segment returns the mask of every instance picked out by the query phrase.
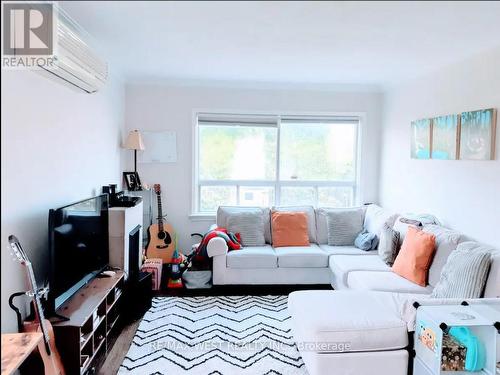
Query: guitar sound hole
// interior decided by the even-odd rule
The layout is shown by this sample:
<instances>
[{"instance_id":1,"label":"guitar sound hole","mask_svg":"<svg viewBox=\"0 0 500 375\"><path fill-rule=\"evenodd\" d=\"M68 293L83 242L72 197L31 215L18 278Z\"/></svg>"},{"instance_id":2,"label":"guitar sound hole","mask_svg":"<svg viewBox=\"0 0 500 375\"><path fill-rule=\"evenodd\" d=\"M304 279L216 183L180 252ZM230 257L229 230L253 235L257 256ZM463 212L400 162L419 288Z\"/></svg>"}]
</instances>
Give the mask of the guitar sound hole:
<instances>
[{"instance_id":1,"label":"guitar sound hole","mask_svg":"<svg viewBox=\"0 0 500 375\"><path fill-rule=\"evenodd\" d=\"M164 240L165 244L169 245L172 241L170 234L167 232L166 232L163 231L158 233L158 238L162 240Z\"/></svg>"}]
</instances>

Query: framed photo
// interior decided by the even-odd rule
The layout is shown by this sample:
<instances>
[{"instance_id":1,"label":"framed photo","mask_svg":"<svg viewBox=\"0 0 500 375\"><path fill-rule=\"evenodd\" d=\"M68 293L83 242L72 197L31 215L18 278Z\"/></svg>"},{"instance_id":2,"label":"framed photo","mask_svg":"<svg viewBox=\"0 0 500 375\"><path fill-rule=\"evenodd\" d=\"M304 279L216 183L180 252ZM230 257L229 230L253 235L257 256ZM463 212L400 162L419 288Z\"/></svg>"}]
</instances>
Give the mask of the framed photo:
<instances>
[{"instance_id":1,"label":"framed photo","mask_svg":"<svg viewBox=\"0 0 500 375\"><path fill-rule=\"evenodd\" d=\"M496 119L497 115L496 109L485 109L483 110L465 112L461 113L460 153L460 159L465 160L494 160L495 156Z\"/></svg>"},{"instance_id":2,"label":"framed photo","mask_svg":"<svg viewBox=\"0 0 500 375\"><path fill-rule=\"evenodd\" d=\"M437 117L432 120L432 148L431 159L454 160L458 159L459 139L458 115L452 114L453 115L448 115Z\"/></svg>"},{"instance_id":3,"label":"framed photo","mask_svg":"<svg viewBox=\"0 0 500 375\"><path fill-rule=\"evenodd\" d=\"M411 122L411 158L416 159L430 159L431 153L431 138L432 134L431 131L432 123L430 119L422 119Z\"/></svg>"},{"instance_id":4,"label":"framed photo","mask_svg":"<svg viewBox=\"0 0 500 375\"><path fill-rule=\"evenodd\" d=\"M124 179L127 187L127 190L132 191L142 190L142 187L139 176L137 172L123 172Z\"/></svg>"}]
</instances>

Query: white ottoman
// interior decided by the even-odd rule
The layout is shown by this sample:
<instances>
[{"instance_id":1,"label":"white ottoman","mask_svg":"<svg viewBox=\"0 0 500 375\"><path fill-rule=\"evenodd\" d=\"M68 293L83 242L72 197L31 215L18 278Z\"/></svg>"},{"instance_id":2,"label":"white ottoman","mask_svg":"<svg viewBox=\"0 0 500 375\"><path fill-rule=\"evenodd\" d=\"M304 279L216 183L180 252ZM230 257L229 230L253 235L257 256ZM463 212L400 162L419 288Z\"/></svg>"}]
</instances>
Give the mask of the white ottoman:
<instances>
[{"instance_id":1,"label":"white ottoman","mask_svg":"<svg viewBox=\"0 0 500 375\"><path fill-rule=\"evenodd\" d=\"M401 318L388 297L390 293L363 291L300 291L289 294L288 307L290 313L294 338L310 375L343 374L354 374L358 375L369 374L400 375L407 374L408 362L408 353L405 349L408 344L407 324Z\"/></svg>"}]
</instances>

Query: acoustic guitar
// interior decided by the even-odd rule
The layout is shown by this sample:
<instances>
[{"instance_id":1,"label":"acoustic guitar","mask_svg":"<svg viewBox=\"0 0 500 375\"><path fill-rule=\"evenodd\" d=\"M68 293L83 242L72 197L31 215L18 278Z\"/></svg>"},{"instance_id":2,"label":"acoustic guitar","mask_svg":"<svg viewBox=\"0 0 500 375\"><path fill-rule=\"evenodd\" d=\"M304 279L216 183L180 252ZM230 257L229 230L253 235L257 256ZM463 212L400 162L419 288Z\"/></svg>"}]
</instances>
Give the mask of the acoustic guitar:
<instances>
[{"instance_id":1,"label":"acoustic guitar","mask_svg":"<svg viewBox=\"0 0 500 375\"><path fill-rule=\"evenodd\" d=\"M146 249L146 256L149 258L161 258L164 263L171 263L173 254L176 246L176 235L171 225L164 222L164 218L162 212L161 189L160 184L154 184L154 190L157 198L158 212L157 223L152 224L148 229L148 243Z\"/></svg>"},{"instance_id":2,"label":"acoustic guitar","mask_svg":"<svg viewBox=\"0 0 500 375\"><path fill-rule=\"evenodd\" d=\"M29 322L25 322L23 327L26 332L42 332L44 341L38 346L38 350L43 361L44 370L46 375L65 375L64 368L58 351L55 344L55 338L52 326L50 322L44 318L43 310L40 301L40 296L39 292L33 271L32 265L27 256L18 239L11 234L8 239L12 252L20 263L26 268L28 281L30 288L25 294L33 299L33 304L35 316L34 320Z\"/></svg>"}]
</instances>

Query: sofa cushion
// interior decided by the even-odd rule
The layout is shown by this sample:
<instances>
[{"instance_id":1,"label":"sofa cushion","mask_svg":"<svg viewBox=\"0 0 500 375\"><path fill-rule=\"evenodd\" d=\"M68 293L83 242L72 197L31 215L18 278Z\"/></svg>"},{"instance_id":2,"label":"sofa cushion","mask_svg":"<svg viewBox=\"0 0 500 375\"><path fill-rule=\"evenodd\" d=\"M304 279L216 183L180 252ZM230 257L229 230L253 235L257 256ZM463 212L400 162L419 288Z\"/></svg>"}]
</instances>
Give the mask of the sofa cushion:
<instances>
[{"instance_id":1,"label":"sofa cushion","mask_svg":"<svg viewBox=\"0 0 500 375\"><path fill-rule=\"evenodd\" d=\"M399 241L400 233L388 225L388 223L385 223L381 231L379 244L378 249L378 254L381 259L388 265L392 266L399 250Z\"/></svg>"},{"instance_id":2,"label":"sofa cushion","mask_svg":"<svg viewBox=\"0 0 500 375\"><path fill-rule=\"evenodd\" d=\"M429 284L435 287L440 278L441 272L451 252L455 250L460 242L467 241L467 237L460 232L437 225L434 224L424 225L423 231L434 235L436 239L436 248L432 263L429 269L429 273L428 278Z\"/></svg>"},{"instance_id":3,"label":"sofa cushion","mask_svg":"<svg viewBox=\"0 0 500 375\"><path fill-rule=\"evenodd\" d=\"M313 206L282 206L278 207L273 207L272 209L273 211L290 212L305 212L307 216L308 220L308 229L309 241L313 243L317 243L316 232L316 227L315 212Z\"/></svg>"},{"instance_id":4,"label":"sofa cushion","mask_svg":"<svg viewBox=\"0 0 500 375\"><path fill-rule=\"evenodd\" d=\"M271 217L272 243L273 247L294 246L309 246L307 215L303 212L284 212L272 211Z\"/></svg>"},{"instance_id":5,"label":"sofa cushion","mask_svg":"<svg viewBox=\"0 0 500 375\"><path fill-rule=\"evenodd\" d=\"M335 254L339 255L343 254L344 255L376 255L378 254L377 250L364 251L354 246L332 246L324 244L322 244L318 246L323 250L329 255L335 255Z\"/></svg>"},{"instance_id":6,"label":"sofa cushion","mask_svg":"<svg viewBox=\"0 0 500 375\"><path fill-rule=\"evenodd\" d=\"M462 298L466 299L482 297L491 262L491 248L484 246L472 241L468 241L459 244L456 250L451 253L442 271L440 280L436 285L431 295L434 298Z\"/></svg>"},{"instance_id":7,"label":"sofa cushion","mask_svg":"<svg viewBox=\"0 0 500 375\"><path fill-rule=\"evenodd\" d=\"M500 251L495 249L492 253L492 257L490 269L484 293L484 298L500 298Z\"/></svg>"},{"instance_id":8,"label":"sofa cushion","mask_svg":"<svg viewBox=\"0 0 500 375\"><path fill-rule=\"evenodd\" d=\"M254 212L240 212L229 215L227 219L227 230L232 233L239 234L241 238L241 244L246 247L249 246L261 246L265 245L264 228L264 224L262 214L256 211Z\"/></svg>"},{"instance_id":9,"label":"sofa cushion","mask_svg":"<svg viewBox=\"0 0 500 375\"><path fill-rule=\"evenodd\" d=\"M328 240L328 245L337 246L353 246L356 238L363 230L364 210L359 208L354 209L344 209L334 210L327 212Z\"/></svg>"},{"instance_id":10,"label":"sofa cushion","mask_svg":"<svg viewBox=\"0 0 500 375\"><path fill-rule=\"evenodd\" d=\"M410 227L404 240L401 248L391 269L399 275L423 287L428 284L428 273L435 251L435 235L424 232L414 227Z\"/></svg>"},{"instance_id":11,"label":"sofa cushion","mask_svg":"<svg viewBox=\"0 0 500 375\"><path fill-rule=\"evenodd\" d=\"M297 291L290 294L288 298L288 308L291 316L292 328L295 339L301 343L320 343L313 350L317 352L355 352L392 350L406 347L408 340L406 322L402 320L398 312L391 308L392 306L384 303L383 293L372 293L360 291Z\"/></svg>"},{"instance_id":12,"label":"sofa cushion","mask_svg":"<svg viewBox=\"0 0 500 375\"><path fill-rule=\"evenodd\" d=\"M270 211L270 208L252 207L230 206L219 206L217 211L217 215L216 220L217 226L222 227L227 229L227 220L230 215L239 212L257 212L262 214L265 242L269 244L271 243Z\"/></svg>"},{"instance_id":13,"label":"sofa cushion","mask_svg":"<svg viewBox=\"0 0 500 375\"><path fill-rule=\"evenodd\" d=\"M315 210L316 229L317 237L317 244L328 244L328 235L327 216L328 212L334 212L343 209L335 208L322 207ZM353 207L355 208L364 210L367 208L364 206L360 207Z\"/></svg>"},{"instance_id":14,"label":"sofa cushion","mask_svg":"<svg viewBox=\"0 0 500 375\"><path fill-rule=\"evenodd\" d=\"M230 268L277 268L277 256L275 250L269 245L263 245L265 246L243 247L242 249L228 252L226 258L226 265Z\"/></svg>"},{"instance_id":15,"label":"sofa cushion","mask_svg":"<svg viewBox=\"0 0 500 375\"><path fill-rule=\"evenodd\" d=\"M347 284L350 288L360 290L366 290L390 292L403 293L428 294L432 292L432 286L423 287L412 282L392 272L370 271L353 271L348 274L347 279Z\"/></svg>"},{"instance_id":16,"label":"sofa cushion","mask_svg":"<svg viewBox=\"0 0 500 375\"><path fill-rule=\"evenodd\" d=\"M276 247L275 251L278 258L278 267L283 268L311 268L328 267L328 254L319 248L319 245L311 243L310 246L298 246Z\"/></svg>"},{"instance_id":17,"label":"sofa cushion","mask_svg":"<svg viewBox=\"0 0 500 375\"><path fill-rule=\"evenodd\" d=\"M388 223L388 226L392 228L396 219L398 216L398 214L385 209L375 204L369 204L366 209L364 221L364 227L368 232L376 234L379 238L384 225L384 224Z\"/></svg>"},{"instance_id":18,"label":"sofa cushion","mask_svg":"<svg viewBox=\"0 0 500 375\"><path fill-rule=\"evenodd\" d=\"M367 230L363 230L356 238L354 242L354 245L358 248L362 250L367 251L377 249L378 245L379 239L376 234L368 232Z\"/></svg>"},{"instance_id":19,"label":"sofa cushion","mask_svg":"<svg viewBox=\"0 0 500 375\"><path fill-rule=\"evenodd\" d=\"M329 259L329 267L338 279L342 281L342 284L347 284L347 277L350 272L357 271L380 271L391 272L390 267L383 262L378 256L363 256L341 255L332 255Z\"/></svg>"}]
</instances>

